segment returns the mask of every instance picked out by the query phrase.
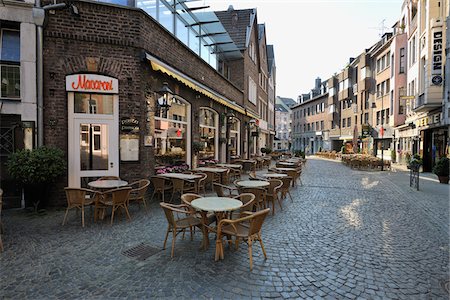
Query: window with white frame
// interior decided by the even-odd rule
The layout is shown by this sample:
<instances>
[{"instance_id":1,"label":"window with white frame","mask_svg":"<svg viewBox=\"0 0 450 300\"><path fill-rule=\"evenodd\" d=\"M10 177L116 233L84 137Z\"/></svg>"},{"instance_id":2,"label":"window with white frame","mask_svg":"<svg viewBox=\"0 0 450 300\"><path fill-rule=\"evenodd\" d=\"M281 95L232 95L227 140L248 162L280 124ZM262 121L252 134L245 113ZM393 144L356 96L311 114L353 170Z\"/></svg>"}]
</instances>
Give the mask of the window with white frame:
<instances>
[{"instance_id":1,"label":"window with white frame","mask_svg":"<svg viewBox=\"0 0 450 300\"><path fill-rule=\"evenodd\" d=\"M1 81L0 98L19 99L21 95L20 92L20 31L15 29L1 28L0 33L0 75Z\"/></svg>"},{"instance_id":2,"label":"window with white frame","mask_svg":"<svg viewBox=\"0 0 450 300\"><path fill-rule=\"evenodd\" d=\"M254 103L252 104L256 105L257 93L257 86L256 84L250 76L248 78L248 98L249 102Z\"/></svg>"}]
</instances>

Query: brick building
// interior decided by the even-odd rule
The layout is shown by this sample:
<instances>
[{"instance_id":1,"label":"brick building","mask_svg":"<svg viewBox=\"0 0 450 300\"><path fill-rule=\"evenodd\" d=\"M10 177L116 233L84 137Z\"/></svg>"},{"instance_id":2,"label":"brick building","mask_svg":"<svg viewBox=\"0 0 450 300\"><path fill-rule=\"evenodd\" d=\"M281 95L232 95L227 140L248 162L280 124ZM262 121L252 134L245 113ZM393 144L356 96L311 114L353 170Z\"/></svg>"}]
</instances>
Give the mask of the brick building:
<instances>
[{"instance_id":1,"label":"brick building","mask_svg":"<svg viewBox=\"0 0 450 300\"><path fill-rule=\"evenodd\" d=\"M261 92L263 79L259 89L257 85L261 68L259 49L266 49L266 45L258 47L258 29L255 9L238 16L238 20L253 25L247 40L237 41L224 19L220 12L206 14L208 21L191 18L180 19L178 14L171 14L173 21L166 21L164 12L173 7L165 6L153 12L150 7L140 6L143 10L128 7L96 2L78 2L79 18L64 10L48 15L44 41L44 121L45 145L60 147L66 152L68 163L68 177L63 179L54 188L60 192L65 185L75 186L84 185L95 176L117 175L128 181L151 176L158 165L187 164L191 167L196 158L226 161L230 154L246 156L259 150L251 132L258 129L249 126L251 119L260 119L258 98L267 99L267 92ZM168 99L170 106L167 110L155 104L163 98L158 92L163 86L174 92ZM204 147L196 157L192 151L192 142L200 142ZM267 64L262 64L266 75ZM220 32L220 39L213 39ZM234 14L229 10L223 14ZM177 5L184 5L181 0Z\"/></svg>"}]
</instances>

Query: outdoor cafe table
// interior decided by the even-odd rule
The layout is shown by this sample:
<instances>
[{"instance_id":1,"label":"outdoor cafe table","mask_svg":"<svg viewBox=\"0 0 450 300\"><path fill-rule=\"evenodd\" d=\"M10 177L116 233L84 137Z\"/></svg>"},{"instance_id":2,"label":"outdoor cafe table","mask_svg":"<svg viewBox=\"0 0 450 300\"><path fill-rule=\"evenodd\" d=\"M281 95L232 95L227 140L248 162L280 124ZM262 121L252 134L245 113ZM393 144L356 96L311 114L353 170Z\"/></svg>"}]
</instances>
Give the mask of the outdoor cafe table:
<instances>
[{"instance_id":1,"label":"outdoor cafe table","mask_svg":"<svg viewBox=\"0 0 450 300\"><path fill-rule=\"evenodd\" d=\"M129 185L128 184L128 182L123 180L95 180L97 181L92 181L88 183L88 186L92 188L104 190L117 188L125 186Z\"/></svg>"},{"instance_id":2,"label":"outdoor cafe table","mask_svg":"<svg viewBox=\"0 0 450 300\"><path fill-rule=\"evenodd\" d=\"M295 170L295 168L286 168L282 167L284 168L276 168L274 169L278 171L285 172Z\"/></svg>"},{"instance_id":3,"label":"outdoor cafe table","mask_svg":"<svg viewBox=\"0 0 450 300\"><path fill-rule=\"evenodd\" d=\"M223 181L223 174L229 170L226 168L207 167L199 167L195 169L193 169L194 171L207 172L219 173L220 175L221 184Z\"/></svg>"},{"instance_id":4,"label":"outdoor cafe table","mask_svg":"<svg viewBox=\"0 0 450 300\"><path fill-rule=\"evenodd\" d=\"M157 176L161 177L170 178L180 179L187 180L193 180L198 179L202 177L202 175L194 174L173 173L166 173L164 174L158 174Z\"/></svg>"},{"instance_id":5,"label":"outdoor cafe table","mask_svg":"<svg viewBox=\"0 0 450 300\"><path fill-rule=\"evenodd\" d=\"M261 188L269 186L271 184L267 181L259 180L242 180L244 181L240 181L236 182L236 185L238 185L242 187L255 188Z\"/></svg>"},{"instance_id":6,"label":"outdoor cafe table","mask_svg":"<svg viewBox=\"0 0 450 300\"><path fill-rule=\"evenodd\" d=\"M207 225L207 212L215 212L217 220L216 223L218 224L220 220L224 217L224 212L232 211L240 208L243 204L242 202L236 199L227 197L203 197L193 200L190 205L197 210L199 210L202 216L202 220L203 224L202 228L203 234L203 239L201 248L206 250L209 246L209 242L208 231L210 229Z\"/></svg>"},{"instance_id":7,"label":"outdoor cafe table","mask_svg":"<svg viewBox=\"0 0 450 300\"><path fill-rule=\"evenodd\" d=\"M240 164L216 164L216 166L221 167L223 167L235 169L241 169L242 167L242 165Z\"/></svg>"},{"instance_id":8,"label":"outdoor cafe table","mask_svg":"<svg viewBox=\"0 0 450 300\"><path fill-rule=\"evenodd\" d=\"M279 162L275 163L278 165L282 165L287 167L291 167L294 168L298 166L298 164L297 163L289 162Z\"/></svg>"},{"instance_id":9,"label":"outdoor cafe table","mask_svg":"<svg viewBox=\"0 0 450 300\"><path fill-rule=\"evenodd\" d=\"M273 173L267 173L265 174L261 174L260 176L268 178L281 178L289 176L287 174Z\"/></svg>"}]
</instances>

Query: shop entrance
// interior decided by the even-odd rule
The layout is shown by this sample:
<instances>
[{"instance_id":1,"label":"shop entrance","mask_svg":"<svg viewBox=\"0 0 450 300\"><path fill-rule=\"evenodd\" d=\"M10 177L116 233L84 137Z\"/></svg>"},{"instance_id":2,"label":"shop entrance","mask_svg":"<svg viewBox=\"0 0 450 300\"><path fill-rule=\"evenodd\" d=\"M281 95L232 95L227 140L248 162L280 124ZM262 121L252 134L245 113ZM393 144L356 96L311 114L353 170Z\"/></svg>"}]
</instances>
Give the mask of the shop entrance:
<instances>
[{"instance_id":1,"label":"shop entrance","mask_svg":"<svg viewBox=\"0 0 450 300\"><path fill-rule=\"evenodd\" d=\"M118 94L113 94L117 89L116 79L109 78L104 76L97 76L93 78L87 77L84 74L80 80L80 76L68 76L68 80L72 77L76 84L67 84L68 96L68 130L68 154L69 166L68 175L69 186L74 187L87 187L87 183L99 177L106 176L119 176L119 140L118 129L119 125L118 116ZM91 83L91 89L78 91L70 91L70 88L81 86L80 82L87 86L87 83ZM92 91L92 87L97 85L100 87L105 87L105 91L101 90L96 90ZM111 93L103 93L107 91Z\"/></svg>"}]
</instances>

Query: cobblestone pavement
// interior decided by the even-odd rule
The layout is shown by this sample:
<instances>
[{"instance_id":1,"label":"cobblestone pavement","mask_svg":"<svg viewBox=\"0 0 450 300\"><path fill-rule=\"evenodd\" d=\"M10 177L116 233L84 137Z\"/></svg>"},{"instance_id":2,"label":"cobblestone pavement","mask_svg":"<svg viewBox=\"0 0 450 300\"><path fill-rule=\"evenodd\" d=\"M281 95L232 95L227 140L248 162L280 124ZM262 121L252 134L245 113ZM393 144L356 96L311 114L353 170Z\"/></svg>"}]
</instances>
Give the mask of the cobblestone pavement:
<instances>
[{"instance_id":1,"label":"cobblestone pavement","mask_svg":"<svg viewBox=\"0 0 450 300\"><path fill-rule=\"evenodd\" d=\"M407 174L403 172L369 172L352 170L338 162L321 159L309 158L302 176L303 184L292 191L294 202L285 199L283 211L267 218L263 228L263 236L268 256L265 261L258 245L254 245L254 270L250 272L246 246L242 243L239 252L225 248L225 260L214 263L214 245L206 251L199 251L201 235L198 231L193 240L177 238L174 260L170 258L170 248L161 250L167 223L156 201L148 213L135 207L131 210L132 222L118 221L112 226L88 222L84 230L74 212L65 226L61 226L64 210L50 211L45 216L36 216L20 211L4 211L5 233L3 237L5 250L0 256L0 298L31 299L179 298L183 299L240 298L417 299L448 299L449 295L442 286L449 278L449 208L448 187L428 180L422 180L420 192L409 188ZM142 243L159 248L158 252L143 262L124 256L121 252Z\"/></svg>"}]
</instances>

